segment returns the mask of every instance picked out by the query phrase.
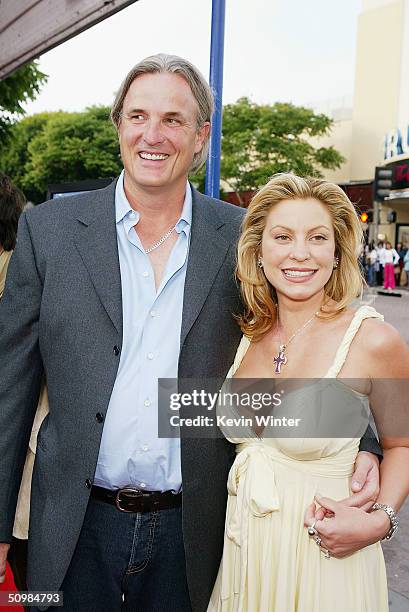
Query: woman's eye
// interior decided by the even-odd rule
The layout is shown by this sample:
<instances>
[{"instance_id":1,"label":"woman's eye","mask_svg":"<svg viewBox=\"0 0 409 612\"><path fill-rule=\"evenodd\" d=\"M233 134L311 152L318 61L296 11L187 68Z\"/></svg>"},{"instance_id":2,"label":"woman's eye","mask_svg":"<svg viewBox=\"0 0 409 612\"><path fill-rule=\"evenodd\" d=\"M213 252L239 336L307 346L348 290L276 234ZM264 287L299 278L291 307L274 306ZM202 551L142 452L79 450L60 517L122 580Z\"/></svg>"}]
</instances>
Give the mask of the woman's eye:
<instances>
[{"instance_id":1,"label":"woman's eye","mask_svg":"<svg viewBox=\"0 0 409 612\"><path fill-rule=\"evenodd\" d=\"M290 239L290 237L286 235L279 235L275 237L276 239L285 241Z\"/></svg>"},{"instance_id":2,"label":"woman's eye","mask_svg":"<svg viewBox=\"0 0 409 612\"><path fill-rule=\"evenodd\" d=\"M313 240L320 241L324 241L328 239L325 236L321 235L316 235L312 237Z\"/></svg>"}]
</instances>

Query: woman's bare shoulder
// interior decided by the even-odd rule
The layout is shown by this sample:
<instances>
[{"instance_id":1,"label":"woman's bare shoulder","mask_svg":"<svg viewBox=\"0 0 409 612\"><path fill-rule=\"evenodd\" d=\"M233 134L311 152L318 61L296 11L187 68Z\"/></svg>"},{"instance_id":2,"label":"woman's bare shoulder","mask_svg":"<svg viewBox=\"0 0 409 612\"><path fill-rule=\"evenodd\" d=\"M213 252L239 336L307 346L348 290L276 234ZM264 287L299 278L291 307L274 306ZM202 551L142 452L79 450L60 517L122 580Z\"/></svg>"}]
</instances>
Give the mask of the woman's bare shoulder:
<instances>
[{"instance_id":1,"label":"woman's bare shoulder","mask_svg":"<svg viewBox=\"0 0 409 612\"><path fill-rule=\"evenodd\" d=\"M359 337L360 343L371 370L374 376L380 376L385 378L407 376L409 379L409 347L395 327L381 319L369 318L362 321Z\"/></svg>"}]
</instances>

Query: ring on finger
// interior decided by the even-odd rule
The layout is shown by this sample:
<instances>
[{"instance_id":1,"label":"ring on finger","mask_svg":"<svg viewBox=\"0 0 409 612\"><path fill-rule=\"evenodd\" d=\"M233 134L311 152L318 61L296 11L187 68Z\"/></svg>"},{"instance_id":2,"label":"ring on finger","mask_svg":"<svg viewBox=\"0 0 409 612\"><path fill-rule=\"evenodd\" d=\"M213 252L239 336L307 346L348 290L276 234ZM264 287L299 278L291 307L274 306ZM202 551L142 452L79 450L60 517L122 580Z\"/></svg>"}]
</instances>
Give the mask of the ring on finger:
<instances>
[{"instance_id":1,"label":"ring on finger","mask_svg":"<svg viewBox=\"0 0 409 612\"><path fill-rule=\"evenodd\" d=\"M320 548L322 541L322 540L319 536L315 536L314 539L316 543Z\"/></svg>"},{"instance_id":2,"label":"ring on finger","mask_svg":"<svg viewBox=\"0 0 409 612\"><path fill-rule=\"evenodd\" d=\"M314 536L318 536L318 532L316 528L315 529L316 521L315 519L314 521L308 529L307 531L308 531L309 536L313 537Z\"/></svg>"}]
</instances>

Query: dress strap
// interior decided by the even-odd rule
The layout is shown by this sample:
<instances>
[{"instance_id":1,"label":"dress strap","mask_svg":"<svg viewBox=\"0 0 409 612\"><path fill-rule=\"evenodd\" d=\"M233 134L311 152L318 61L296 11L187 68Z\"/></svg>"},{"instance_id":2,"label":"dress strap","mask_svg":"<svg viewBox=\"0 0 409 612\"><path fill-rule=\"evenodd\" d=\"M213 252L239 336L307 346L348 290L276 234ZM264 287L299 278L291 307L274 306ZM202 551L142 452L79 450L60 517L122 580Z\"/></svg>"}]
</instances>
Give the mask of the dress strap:
<instances>
[{"instance_id":1,"label":"dress strap","mask_svg":"<svg viewBox=\"0 0 409 612\"><path fill-rule=\"evenodd\" d=\"M384 316L379 313L372 307L367 305L363 305L357 309L347 330L337 350L333 364L330 367L324 378L336 378L345 362L352 342L361 325L362 321L368 318L376 318L384 321Z\"/></svg>"},{"instance_id":2,"label":"dress strap","mask_svg":"<svg viewBox=\"0 0 409 612\"><path fill-rule=\"evenodd\" d=\"M226 377L227 378L232 378L239 367L250 345L250 341L247 337L243 335L242 337L235 356L234 361Z\"/></svg>"}]
</instances>

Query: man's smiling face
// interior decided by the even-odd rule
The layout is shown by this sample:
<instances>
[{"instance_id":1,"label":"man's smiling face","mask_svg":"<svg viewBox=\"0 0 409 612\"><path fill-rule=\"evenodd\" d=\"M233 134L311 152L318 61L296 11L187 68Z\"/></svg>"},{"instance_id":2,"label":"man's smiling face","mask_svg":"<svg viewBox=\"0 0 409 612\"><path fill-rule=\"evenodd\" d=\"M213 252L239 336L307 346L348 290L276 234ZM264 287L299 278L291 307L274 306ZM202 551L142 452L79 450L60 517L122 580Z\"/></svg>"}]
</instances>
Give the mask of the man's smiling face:
<instances>
[{"instance_id":1,"label":"man's smiling face","mask_svg":"<svg viewBox=\"0 0 409 612\"><path fill-rule=\"evenodd\" d=\"M125 97L119 127L119 138L122 161L124 165L126 178L137 187L144 189L152 189L185 184L194 155L201 150L209 130L209 123L198 129L197 121L198 113L198 105L186 80L181 76L171 73L155 73L139 76L133 81Z\"/></svg>"}]
</instances>

